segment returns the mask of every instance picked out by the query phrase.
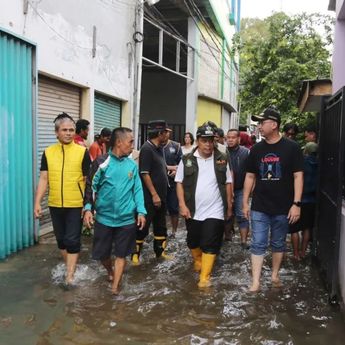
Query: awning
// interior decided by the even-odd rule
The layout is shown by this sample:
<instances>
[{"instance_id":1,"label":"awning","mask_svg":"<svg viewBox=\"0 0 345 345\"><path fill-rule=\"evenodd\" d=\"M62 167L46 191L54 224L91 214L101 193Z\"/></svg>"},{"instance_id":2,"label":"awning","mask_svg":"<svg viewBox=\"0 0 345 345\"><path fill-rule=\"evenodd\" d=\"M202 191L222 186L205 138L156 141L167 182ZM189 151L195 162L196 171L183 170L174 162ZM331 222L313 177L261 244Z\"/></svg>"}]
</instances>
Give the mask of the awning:
<instances>
[{"instance_id":1,"label":"awning","mask_svg":"<svg viewBox=\"0 0 345 345\"><path fill-rule=\"evenodd\" d=\"M332 81L329 79L317 79L315 80L306 80L302 81L302 85L297 104L300 112L315 112L320 111L321 102L321 98L332 94Z\"/></svg>"}]
</instances>

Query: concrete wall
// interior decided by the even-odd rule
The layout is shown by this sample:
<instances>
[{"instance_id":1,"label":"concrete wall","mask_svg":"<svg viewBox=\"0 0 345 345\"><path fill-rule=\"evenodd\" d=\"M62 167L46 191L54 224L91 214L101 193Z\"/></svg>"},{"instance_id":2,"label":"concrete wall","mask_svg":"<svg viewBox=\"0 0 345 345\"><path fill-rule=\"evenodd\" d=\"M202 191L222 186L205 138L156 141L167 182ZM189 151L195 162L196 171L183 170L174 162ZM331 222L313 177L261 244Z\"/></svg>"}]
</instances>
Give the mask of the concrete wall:
<instances>
[{"instance_id":1,"label":"concrete wall","mask_svg":"<svg viewBox=\"0 0 345 345\"><path fill-rule=\"evenodd\" d=\"M345 20L336 19L335 30L334 47L333 56L333 65L332 63L333 72L332 83L333 93L337 92L341 87L345 86L345 69L344 65L345 57Z\"/></svg>"},{"instance_id":2,"label":"concrete wall","mask_svg":"<svg viewBox=\"0 0 345 345\"><path fill-rule=\"evenodd\" d=\"M129 54L132 42L133 26L135 10L135 0L126 0L126 2L114 2L106 0L61 0L57 1L53 0L29 1L27 15L23 11L24 0L1 0L0 26L14 33L37 43L37 62L39 71L50 76L70 82L90 90L82 95L88 99L82 101L86 117L93 119L93 107L92 96L95 90L119 99L131 102L131 79L133 75L133 68L129 79ZM92 58L93 34L93 26L97 27L96 48L96 56ZM127 105L123 108L124 124L131 121L125 118L130 117L131 107ZM91 94L91 98L86 97Z\"/></svg>"},{"instance_id":3,"label":"concrete wall","mask_svg":"<svg viewBox=\"0 0 345 345\"><path fill-rule=\"evenodd\" d=\"M337 92L341 87L345 86L345 70L343 61L345 61L345 0L336 0L336 19L334 39L333 58L332 67L333 71L333 75L332 79L333 83L333 93Z\"/></svg>"},{"instance_id":4,"label":"concrete wall","mask_svg":"<svg viewBox=\"0 0 345 345\"><path fill-rule=\"evenodd\" d=\"M161 71L155 72L147 71L143 71L142 80L141 106L140 115L140 123L146 123L150 120L157 119L165 119L168 123L175 124L185 124L186 118L186 79L183 78L168 72Z\"/></svg>"}]
</instances>

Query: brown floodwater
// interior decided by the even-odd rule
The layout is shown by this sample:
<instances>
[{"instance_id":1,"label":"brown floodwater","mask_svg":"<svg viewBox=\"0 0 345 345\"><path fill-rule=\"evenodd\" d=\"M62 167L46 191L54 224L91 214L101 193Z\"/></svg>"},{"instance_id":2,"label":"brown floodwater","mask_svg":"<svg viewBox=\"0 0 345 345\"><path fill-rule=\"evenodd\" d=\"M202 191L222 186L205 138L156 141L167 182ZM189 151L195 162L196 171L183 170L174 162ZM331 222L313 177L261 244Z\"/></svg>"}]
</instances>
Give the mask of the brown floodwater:
<instances>
[{"instance_id":1,"label":"brown floodwater","mask_svg":"<svg viewBox=\"0 0 345 345\"><path fill-rule=\"evenodd\" d=\"M127 266L120 295L112 298L104 271L98 263L90 260L91 239L84 237L82 253L76 276L76 288L66 290L63 284L64 266L60 260L59 253L52 239L45 240L40 244L17 254L0 263L0 345L36 344L40 345L59 344L67 345L110 344L259 344L267 345L286 344L322 344L343 345L345 336L344 320L340 311L329 306L327 295L315 269L311 266L310 259L295 264L288 252L281 274L284 287L276 290L269 285L271 257L267 257L263 272L263 288L259 294L251 294L246 291L250 281L250 256L248 251L242 251L236 237L234 242L226 242L216 263L212 280L214 286L201 292L197 287L197 274L192 271L191 259L185 243L185 230L181 229L176 239L169 242L169 252L175 256L171 261L157 261L153 255L152 241L144 244L142 262L140 266Z\"/></svg>"}]
</instances>

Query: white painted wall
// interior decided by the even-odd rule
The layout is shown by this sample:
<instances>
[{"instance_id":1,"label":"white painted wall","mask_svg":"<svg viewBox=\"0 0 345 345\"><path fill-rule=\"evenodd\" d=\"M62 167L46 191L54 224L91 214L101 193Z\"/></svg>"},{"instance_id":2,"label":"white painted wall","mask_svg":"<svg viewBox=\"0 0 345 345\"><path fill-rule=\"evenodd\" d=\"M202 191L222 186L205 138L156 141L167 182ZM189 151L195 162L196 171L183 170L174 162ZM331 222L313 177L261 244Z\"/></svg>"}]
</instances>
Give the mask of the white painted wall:
<instances>
[{"instance_id":1,"label":"white painted wall","mask_svg":"<svg viewBox=\"0 0 345 345\"><path fill-rule=\"evenodd\" d=\"M345 58L345 46L344 42L345 36L345 0L336 0L335 13L336 11L336 18L333 49L332 68L332 90L335 94L341 87L345 86L345 70L343 62Z\"/></svg>"},{"instance_id":2,"label":"white painted wall","mask_svg":"<svg viewBox=\"0 0 345 345\"><path fill-rule=\"evenodd\" d=\"M119 99L131 102L131 79L133 75L133 69L131 73L131 78L128 77L129 71L129 51L132 43L133 27L136 0L128 0L120 2L109 0L42 0L38 1L30 0L27 15L23 13L23 0L1 0L0 26L20 36L27 38L37 44L37 63L39 72L91 89L91 94L95 90ZM92 58L92 37L94 24L97 29L97 36L96 57ZM91 119L93 114L93 109L91 109Z\"/></svg>"}]
</instances>

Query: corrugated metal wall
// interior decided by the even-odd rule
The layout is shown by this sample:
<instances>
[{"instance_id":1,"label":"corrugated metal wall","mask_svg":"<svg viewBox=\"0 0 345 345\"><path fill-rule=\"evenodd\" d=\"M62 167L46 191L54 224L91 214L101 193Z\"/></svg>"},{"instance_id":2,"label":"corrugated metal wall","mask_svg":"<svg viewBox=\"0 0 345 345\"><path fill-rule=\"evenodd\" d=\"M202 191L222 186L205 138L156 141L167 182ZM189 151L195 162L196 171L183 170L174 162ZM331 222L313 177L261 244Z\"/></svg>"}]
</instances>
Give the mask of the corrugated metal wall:
<instances>
[{"instance_id":1,"label":"corrugated metal wall","mask_svg":"<svg viewBox=\"0 0 345 345\"><path fill-rule=\"evenodd\" d=\"M44 149L57 142L53 121L59 113L65 112L72 116L76 122L80 116L80 96L81 92L79 87L40 75L38 79L38 147L39 167ZM47 193L42 201L42 216L40 219L40 230L43 230L51 225L51 220L48 205Z\"/></svg>"},{"instance_id":2,"label":"corrugated metal wall","mask_svg":"<svg viewBox=\"0 0 345 345\"><path fill-rule=\"evenodd\" d=\"M32 85L33 69L33 46L7 33L0 31L0 112L1 118L0 141L0 248L0 260L10 254L33 244L35 235L34 231L33 206L33 166L34 162L33 143L33 89Z\"/></svg>"},{"instance_id":3,"label":"corrugated metal wall","mask_svg":"<svg viewBox=\"0 0 345 345\"><path fill-rule=\"evenodd\" d=\"M106 127L112 129L120 126L121 122L121 102L111 98L100 95L96 93L95 95L94 112L94 133L99 134L102 128Z\"/></svg>"}]
</instances>

